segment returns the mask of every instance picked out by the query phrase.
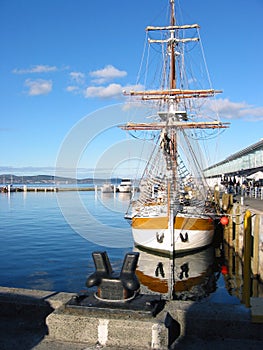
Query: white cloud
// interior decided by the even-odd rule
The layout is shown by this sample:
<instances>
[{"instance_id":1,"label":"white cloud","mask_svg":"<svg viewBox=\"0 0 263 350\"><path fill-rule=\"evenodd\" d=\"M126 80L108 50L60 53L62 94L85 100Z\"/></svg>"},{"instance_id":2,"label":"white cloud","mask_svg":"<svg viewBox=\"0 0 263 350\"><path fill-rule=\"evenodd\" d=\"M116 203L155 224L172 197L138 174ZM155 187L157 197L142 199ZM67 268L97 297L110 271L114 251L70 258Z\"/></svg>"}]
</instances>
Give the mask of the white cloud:
<instances>
[{"instance_id":1,"label":"white cloud","mask_svg":"<svg viewBox=\"0 0 263 350\"><path fill-rule=\"evenodd\" d=\"M38 73L42 73L53 72L58 70L56 66L41 65L37 65L27 69L15 69L14 68L13 73L18 74L25 74Z\"/></svg>"},{"instance_id":2,"label":"white cloud","mask_svg":"<svg viewBox=\"0 0 263 350\"><path fill-rule=\"evenodd\" d=\"M71 80L78 84L82 85L83 83L84 85L85 79L85 74L80 72L71 72L70 75Z\"/></svg>"},{"instance_id":3,"label":"white cloud","mask_svg":"<svg viewBox=\"0 0 263 350\"><path fill-rule=\"evenodd\" d=\"M79 87L77 86L68 86L66 89L66 91L71 92L78 92L79 91Z\"/></svg>"},{"instance_id":4,"label":"white cloud","mask_svg":"<svg viewBox=\"0 0 263 350\"><path fill-rule=\"evenodd\" d=\"M102 69L91 72L90 71L90 76L96 79L93 80L94 83L101 84L107 81L118 78L122 78L126 76L127 74L127 72L126 71L122 71L118 69L111 65L107 65Z\"/></svg>"},{"instance_id":5,"label":"white cloud","mask_svg":"<svg viewBox=\"0 0 263 350\"><path fill-rule=\"evenodd\" d=\"M129 92L131 90L139 90L143 89L143 85L135 85L123 86L119 84L115 84L113 83L106 86L91 86L85 89L84 96L87 98L93 98L97 97L102 98L118 98L123 97L123 92L125 91Z\"/></svg>"},{"instance_id":6,"label":"white cloud","mask_svg":"<svg viewBox=\"0 0 263 350\"><path fill-rule=\"evenodd\" d=\"M125 88L120 84L114 83L109 83L110 79L111 80L124 77L127 75L127 71L122 71L116 68L112 65L108 65L103 68L89 73L90 77L96 78L91 81L91 85L87 87L83 92L84 98L96 98L94 97L103 98L120 98L123 94L123 89L131 89L129 88ZM72 83L65 89L69 92L80 92L85 82L85 73L71 71L70 76ZM108 83L108 84L104 86L105 83Z\"/></svg>"},{"instance_id":7,"label":"white cloud","mask_svg":"<svg viewBox=\"0 0 263 350\"><path fill-rule=\"evenodd\" d=\"M226 119L241 119L249 121L258 121L263 120L263 107L256 107L245 102L233 102L228 99L216 99L218 100L211 101L207 104L207 108L214 112L218 112L221 118Z\"/></svg>"},{"instance_id":8,"label":"white cloud","mask_svg":"<svg viewBox=\"0 0 263 350\"><path fill-rule=\"evenodd\" d=\"M52 90L52 81L50 80L36 79L38 80L27 79L25 82L25 86L29 89L28 92L29 95L32 96L47 94L51 92Z\"/></svg>"},{"instance_id":9,"label":"white cloud","mask_svg":"<svg viewBox=\"0 0 263 350\"><path fill-rule=\"evenodd\" d=\"M127 93L128 95L130 92L131 91L141 91L145 89L144 85L140 84L136 84L134 85L128 85L124 87L123 88L123 92Z\"/></svg>"},{"instance_id":10,"label":"white cloud","mask_svg":"<svg viewBox=\"0 0 263 350\"><path fill-rule=\"evenodd\" d=\"M97 97L102 98L110 98L119 97L122 95L123 87L119 84L111 84L105 87L101 86L98 86L100 87L94 86L88 87L85 91L84 96L87 98Z\"/></svg>"}]
</instances>

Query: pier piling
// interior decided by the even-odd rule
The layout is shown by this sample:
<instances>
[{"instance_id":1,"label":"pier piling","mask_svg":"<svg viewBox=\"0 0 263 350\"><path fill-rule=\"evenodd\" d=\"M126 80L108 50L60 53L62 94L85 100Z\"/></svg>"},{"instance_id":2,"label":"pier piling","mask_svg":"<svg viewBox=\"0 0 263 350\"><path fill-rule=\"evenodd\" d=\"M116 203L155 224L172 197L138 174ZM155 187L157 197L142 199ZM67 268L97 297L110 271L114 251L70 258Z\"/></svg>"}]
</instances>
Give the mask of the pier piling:
<instances>
[{"instance_id":1,"label":"pier piling","mask_svg":"<svg viewBox=\"0 0 263 350\"><path fill-rule=\"evenodd\" d=\"M244 282L243 291L243 301L246 307L250 307L250 293L251 271L251 226L252 228L251 221L251 211L247 210L244 217L244 269L243 278Z\"/></svg>"}]
</instances>

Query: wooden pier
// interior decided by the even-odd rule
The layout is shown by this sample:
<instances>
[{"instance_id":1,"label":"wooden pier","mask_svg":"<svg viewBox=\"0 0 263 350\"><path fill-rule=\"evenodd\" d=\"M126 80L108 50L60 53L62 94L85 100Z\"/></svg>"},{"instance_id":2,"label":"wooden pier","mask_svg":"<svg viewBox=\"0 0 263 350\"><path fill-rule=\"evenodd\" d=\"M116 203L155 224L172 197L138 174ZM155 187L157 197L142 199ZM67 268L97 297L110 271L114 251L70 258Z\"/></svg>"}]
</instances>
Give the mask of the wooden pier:
<instances>
[{"instance_id":1,"label":"wooden pier","mask_svg":"<svg viewBox=\"0 0 263 350\"><path fill-rule=\"evenodd\" d=\"M20 187L18 186L14 186L8 185L6 186L0 187L0 192L4 193L23 192L54 192L73 191L94 191L97 189L90 187L66 187L46 186L29 186L25 185Z\"/></svg>"},{"instance_id":2,"label":"wooden pier","mask_svg":"<svg viewBox=\"0 0 263 350\"><path fill-rule=\"evenodd\" d=\"M262 210L258 210L244 204L239 202L233 202L233 195L223 194L221 202L222 210L228 218L228 223L224 228L225 258L228 265L228 275L229 283L235 284L235 292L237 297L242 300L246 307L251 308L252 321L263 323L263 293L263 202L262 205ZM237 276L243 276L242 282Z\"/></svg>"}]
</instances>

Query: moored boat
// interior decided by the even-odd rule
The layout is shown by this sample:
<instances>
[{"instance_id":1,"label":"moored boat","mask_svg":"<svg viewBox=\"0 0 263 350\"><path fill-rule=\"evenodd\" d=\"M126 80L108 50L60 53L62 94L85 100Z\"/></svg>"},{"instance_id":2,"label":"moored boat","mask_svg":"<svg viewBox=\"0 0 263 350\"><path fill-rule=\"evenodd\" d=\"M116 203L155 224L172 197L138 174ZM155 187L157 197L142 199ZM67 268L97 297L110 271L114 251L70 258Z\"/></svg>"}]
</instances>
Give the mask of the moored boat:
<instances>
[{"instance_id":1,"label":"moored boat","mask_svg":"<svg viewBox=\"0 0 263 350\"><path fill-rule=\"evenodd\" d=\"M175 0L169 0L170 22L167 26L147 26L146 31L149 36L148 41L149 45L161 46L154 51L161 53L162 63L157 67L160 71L163 79L159 89L153 88L137 91L130 91L125 94L151 104L151 115L146 117L153 119L149 122L135 123L131 122L121 126L122 129L137 132L147 131L151 132L155 141L155 146L142 176L137 197L133 198L126 216L131 222L133 236L135 245L156 252L172 255L176 252L189 252L210 245L213 239L216 211L213 201L213 194L207 183L202 171L202 156L198 141L217 133L219 129L228 128L228 123L222 123L219 118L213 119L205 114L202 119L202 102L223 91L207 88L200 88L201 84L197 77L193 77L188 74L193 70L186 67L187 60L186 56L200 40L198 24L180 24L176 22ZM160 37L156 38L158 32Z\"/></svg>"},{"instance_id":2,"label":"moored boat","mask_svg":"<svg viewBox=\"0 0 263 350\"><path fill-rule=\"evenodd\" d=\"M101 192L104 193L113 193L114 191L114 185L113 185L110 183L104 183L102 187L101 188Z\"/></svg>"},{"instance_id":3,"label":"moored boat","mask_svg":"<svg viewBox=\"0 0 263 350\"><path fill-rule=\"evenodd\" d=\"M120 185L118 187L118 191L121 193L131 193L132 191L132 183L130 178L123 178L121 181Z\"/></svg>"}]
</instances>

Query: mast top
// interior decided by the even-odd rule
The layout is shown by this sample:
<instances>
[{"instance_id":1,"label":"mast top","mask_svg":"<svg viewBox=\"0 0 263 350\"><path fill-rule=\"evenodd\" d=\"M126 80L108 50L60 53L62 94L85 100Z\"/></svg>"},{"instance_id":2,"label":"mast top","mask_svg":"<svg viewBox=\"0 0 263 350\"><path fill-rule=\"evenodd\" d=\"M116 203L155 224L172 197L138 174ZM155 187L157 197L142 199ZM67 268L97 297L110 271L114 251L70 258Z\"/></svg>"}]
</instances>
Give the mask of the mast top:
<instances>
[{"instance_id":1,"label":"mast top","mask_svg":"<svg viewBox=\"0 0 263 350\"><path fill-rule=\"evenodd\" d=\"M175 24L175 11L174 4L174 0L170 0L171 10L171 26L174 26Z\"/></svg>"}]
</instances>

